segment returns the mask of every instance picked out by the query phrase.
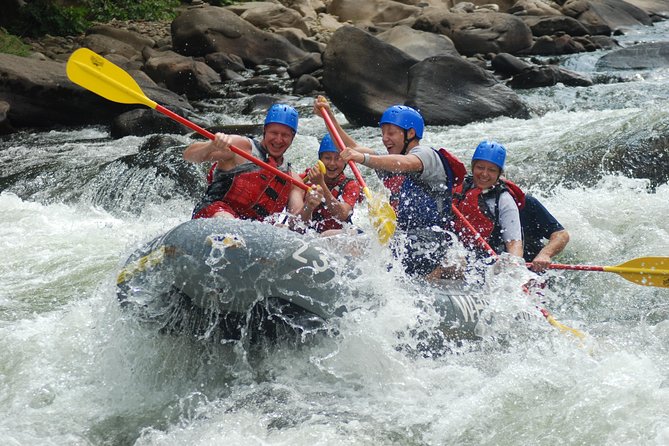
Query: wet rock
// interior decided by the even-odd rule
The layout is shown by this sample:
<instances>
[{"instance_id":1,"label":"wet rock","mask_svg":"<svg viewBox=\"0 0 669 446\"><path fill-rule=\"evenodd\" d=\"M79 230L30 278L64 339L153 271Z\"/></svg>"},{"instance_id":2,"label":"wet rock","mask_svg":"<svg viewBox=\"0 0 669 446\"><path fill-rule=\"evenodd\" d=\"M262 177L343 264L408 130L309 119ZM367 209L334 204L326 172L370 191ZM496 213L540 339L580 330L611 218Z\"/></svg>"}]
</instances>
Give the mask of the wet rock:
<instances>
[{"instance_id":1,"label":"wet rock","mask_svg":"<svg viewBox=\"0 0 669 446\"><path fill-rule=\"evenodd\" d=\"M186 134L192 131L183 125L152 109L144 108L129 111L121 114L114 119L110 127L110 133L113 138L119 138L130 135L139 136L143 136L153 134Z\"/></svg>"},{"instance_id":2,"label":"wet rock","mask_svg":"<svg viewBox=\"0 0 669 446\"><path fill-rule=\"evenodd\" d=\"M186 10L172 22L172 37L174 50L182 55L198 57L217 52L236 54L243 59L246 65L254 66L261 63L264 59L271 58L280 59L290 64L305 57L306 53L289 42L286 38L261 30L239 17L235 13L219 7L204 7Z\"/></svg>"},{"instance_id":3,"label":"wet rock","mask_svg":"<svg viewBox=\"0 0 669 446\"><path fill-rule=\"evenodd\" d=\"M384 42L394 46L416 60L422 60L432 56L436 56L444 54L459 55L451 39L446 36L422 31L402 25L394 27L375 36Z\"/></svg>"},{"instance_id":4,"label":"wet rock","mask_svg":"<svg viewBox=\"0 0 669 446\"><path fill-rule=\"evenodd\" d=\"M460 125L501 116L508 116L520 118L529 118L529 110L515 92L495 79L490 72L459 57L448 55L443 55L426 59L416 64L409 71L409 88L406 104L419 109L426 123L434 125Z\"/></svg>"},{"instance_id":5,"label":"wet rock","mask_svg":"<svg viewBox=\"0 0 669 446\"><path fill-rule=\"evenodd\" d=\"M664 68L669 67L669 42L650 42L636 45L616 50L605 55L596 62L596 70L623 69L643 69Z\"/></svg>"}]
</instances>

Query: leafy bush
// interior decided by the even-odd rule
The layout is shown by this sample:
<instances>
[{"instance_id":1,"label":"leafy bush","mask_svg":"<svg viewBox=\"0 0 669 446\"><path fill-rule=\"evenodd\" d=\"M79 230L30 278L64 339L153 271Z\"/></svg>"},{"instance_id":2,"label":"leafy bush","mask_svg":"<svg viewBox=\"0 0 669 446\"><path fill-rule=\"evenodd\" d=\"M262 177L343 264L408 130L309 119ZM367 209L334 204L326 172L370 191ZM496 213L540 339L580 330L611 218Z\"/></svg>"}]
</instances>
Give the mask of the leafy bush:
<instances>
[{"instance_id":1,"label":"leafy bush","mask_svg":"<svg viewBox=\"0 0 669 446\"><path fill-rule=\"evenodd\" d=\"M5 29L0 27L0 53L4 53L11 54L19 56L28 56L30 53L30 47L22 42L19 38L13 35L8 33Z\"/></svg>"},{"instance_id":2,"label":"leafy bush","mask_svg":"<svg viewBox=\"0 0 669 446\"><path fill-rule=\"evenodd\" d=\"M173 19L176 15L175 10L180 4L180 0L88 0L89 10L89 18L92 20L103 22L113 19L126 20L131 19L152 20Z\"/></svg>"},{"instance_id":3,"label":"leafy bush","mask_svg":"<svg viewBox=\"0 0 669 446\"><path fill-rule=\"evenodd\" d=\"M47 34L64 36L81 34L90 26L91 22L106 22L112 19L125 20L152 20L173 19L176 15L176 9L180 4L180 0L81 0L74 6L58 6L51 0L32 0L20 9L20 18L7 27L11 33L20 36L26 36L35 37Z\"/></svg>"},{"instance_id":4,"label":"leafy bush","mask_svg":"<svg viewBox=\"0 0 669 446\"><path fill-rule=\"evenodd\" d=\"M38 36L46 34L61 35L75 35L84 32L90 23L85 19L88 12L88 8L84 6L58 7L52 1L44 0L33 0L25 5L21 10L21 15L19 19L10 29L12 33L23 36Z\"/></svg>"}]
</instances>

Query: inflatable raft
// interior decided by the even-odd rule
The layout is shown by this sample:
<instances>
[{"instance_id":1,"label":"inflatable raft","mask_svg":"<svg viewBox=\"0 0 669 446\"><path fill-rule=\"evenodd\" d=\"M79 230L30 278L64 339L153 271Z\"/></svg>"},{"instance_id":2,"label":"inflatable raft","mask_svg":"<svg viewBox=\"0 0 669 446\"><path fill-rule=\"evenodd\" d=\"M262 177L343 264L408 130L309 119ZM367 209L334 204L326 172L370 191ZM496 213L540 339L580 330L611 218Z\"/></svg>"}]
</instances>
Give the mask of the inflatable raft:
<instances>
[{"instance_id":1,"label":"inflatable raft","mask_svg":"<svg viewBox=\"0 0 669 446\"><path fill-rule=\"evenodd\" d=\"M158 326L160 330L168 332L187 332L203 338L222 340L253 339L257 336L303 335L327 329L327 321L346 312L345 302L351 302L358 292L349 285L360 274L355 265L359 260L360 252L342 253L329 249L325 238L302 235L284 228L256 222L215 218L191 220L181 224L150 242L130 256L117 277L117 296L123 308L133 311L144 322ZM449 287L430 300L442 320L440 327L446 338L475 338L485 302L461 289Z\"/></svg>"}]
</instances>

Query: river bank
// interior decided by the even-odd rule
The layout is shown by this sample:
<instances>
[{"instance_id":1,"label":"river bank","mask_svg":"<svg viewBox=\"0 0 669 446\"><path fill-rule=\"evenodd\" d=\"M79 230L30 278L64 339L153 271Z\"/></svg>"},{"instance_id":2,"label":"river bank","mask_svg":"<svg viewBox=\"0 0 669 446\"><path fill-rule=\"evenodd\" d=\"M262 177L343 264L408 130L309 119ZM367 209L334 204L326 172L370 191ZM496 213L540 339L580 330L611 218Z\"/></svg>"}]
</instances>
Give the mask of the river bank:
<instances>
[{"instance_id":1,"label":"river bank","mask_svg":"<svg viewBox=\"0 0 669 446\"><path fill-rule=\"evenodd\" d=\"M173 22L113 22L94 26L81 36L60 38L47 37L29 42L37 51L29 60L0 55L2 71L0 86L1 124L4 134L20 128L109 121L134 107L116 107L100 114L101 102L64 80L61 64L76 46L88 47L130 72L142 86L155 91L156 99L179 112L192 110L192 102L206 98L245 99L244 107L250 116L262 112L270 101L289 96L302 97L325 93L350 122L361 126L374 123L386 103L404 103L419 108L429 125L459 125L500 116L527 117L530 109L518 98L518 90L556 85L587 86L595 82L617 81L603 74L594 78L560 66L560 58L568 54L599 51L619 47L611 33L623 33L630 25L650 26L665 16L654 1L643 5L644 9L624 3L602 12L591 5L587 14L570 3L550 6L520 3L479 6L469 3L447 4L435 1L419 6L376 0L377 8L364 8L354 2L294 2L287 6L277 3L244 3L224 8L201 4L185 6ZM149 113L135 114L120 121L134 121L138 125L117 125L117 135L132 134L145 126L150 132L163 128ZM357 61L366 60L378 70L364 70ZM650 56L639 51L634 57L642 60Z\"/></svg>"}]
</instances>

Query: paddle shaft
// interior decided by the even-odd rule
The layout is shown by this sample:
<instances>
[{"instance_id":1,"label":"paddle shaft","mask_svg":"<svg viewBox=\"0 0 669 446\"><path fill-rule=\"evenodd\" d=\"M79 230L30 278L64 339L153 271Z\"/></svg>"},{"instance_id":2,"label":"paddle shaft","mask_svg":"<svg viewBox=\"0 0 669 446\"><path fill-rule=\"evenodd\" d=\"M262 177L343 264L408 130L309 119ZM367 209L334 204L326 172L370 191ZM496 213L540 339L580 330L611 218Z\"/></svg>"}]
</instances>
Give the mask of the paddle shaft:
<instances>
[{"instance_id":1,"label":"paddle shaft","mask_svg":"<svg viewBox=\"0 0 669 446\"><path fill-rule=\"evenodd\" d=\"M614 266L580 265L557 264L553 263L548 265L548 269L585 271L606 272L616 273L627 280L643 286L649 286L669 288L669 257L643 257L630 260L620 265Z\"/></svg>"},{"instance_id":2,"label":"paddle shaft","mask_svg":"<svg viewBox=\"0 0 669 446\"><path fill-rule=\"evenodd\" d=\"M550 269L565 270L590 271L610 272L625 273L640 273L669 274L669 271L652 270L641 268L622 267L618 266L614 267L607 266L587 265L575 265L551 263L546 267ZM532 265L529 262L528 265Z\"/></svg>"},{"instance_id":3,"label":"paddle shaft","mask_svg":"<svg viewBox=\"0 0 669 446\"><path fill-rule=\"evenodd\" d=\"M455 205L451 205L452 210L453 212L467 228L474 237L477 242L488 254L494 258L496 258L497 254L487 242L479 233L468 220Z\"/></svg>"},{"instance_id":4,"label":"paddle shaft","mask_svg":"<svg viewBox=\"0 0 669 446\"><path fill-rule=\"evenodd\" d=\"M164 107L147 97L136 82L126 71L87 48L78 48L69 58L66 67L66 72L70 80L86 89L107 99L115 102L127 104L143 104L192 129L211 140L215 140L215 135ZM240 156L271 172L289 182L307 191L310 189L300 181L235 146L229 145L230 150Z\"/></svg>"},{"instance_id":5,"label":"paddle shaft","mask_svg":"<svg viewBox=\"0 0 669 446\"><path fill-rule=\"evenodd\" d=\"M459 210L455 205L452 205L452 209L454 213L474 236L478 243L483 248L494 258L498 257L496 253L483 237L478 232L463 214ZM537 307L541 313L550 324L558 329L562 332L569 332L580 339L584 339L585 337L584 333L576 329L567 326L556 320L550 312L546 308Z\"/></svg>"},{"instance_id":6,"label":"paddle shaft","mask_svg":"<svg viewBox=\"0 0 669 446\"><path fill-rule=\"evenodd\" d=\"M325 109L321 108L320 109L321 114L331 134L334 138L339 151L343 151L346 147L341 137L337 131L334 124L332 120ZM349 160L348 163L358 183L362 188L367 198L370 199L371 197L371 193L368 188L356 164L353 160Z\"/></svg>"},{"instance_id":7,"label":"paddle shaft","mask_svg":"<svg viewBox=\"0 0 669 446\"><path fill-rule=\"evenodd\" d=\"M288 174L255 157L251 154L233 145L229 145L230 150L236 154L271 172L296 186L301 188L306 191L310 190L309 186L297 180ZM205 129L162 106L158 104L156 104L155 110L184 125L199 133L207 138L211 140L215 140L215 135Z\"/></svg>"}]
</instances>

